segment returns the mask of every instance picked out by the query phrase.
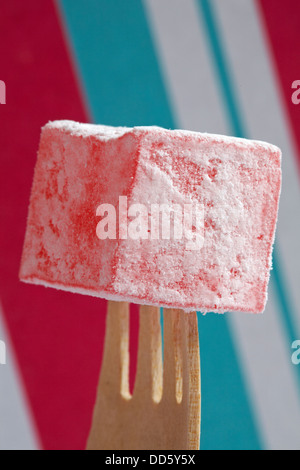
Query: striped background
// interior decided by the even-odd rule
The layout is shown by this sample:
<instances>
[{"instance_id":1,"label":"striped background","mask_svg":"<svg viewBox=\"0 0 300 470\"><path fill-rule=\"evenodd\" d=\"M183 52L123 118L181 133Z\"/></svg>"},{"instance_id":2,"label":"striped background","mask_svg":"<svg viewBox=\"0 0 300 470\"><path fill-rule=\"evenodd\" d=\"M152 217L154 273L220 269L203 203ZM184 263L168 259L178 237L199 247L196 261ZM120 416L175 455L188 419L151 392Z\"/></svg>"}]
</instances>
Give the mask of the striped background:
<instances>
[{"instance_id":1,"label":"striped background","mask_svg":"<svg viewBox=\"0 0 300 470\"><path fill-rule=\"evenodd\" d=\"M102 300L21 284L18 280L18 270L25 228L28 201L40 129L48 120L66 119L115 125L156 125L240 136L270 141L282 147L284 180L269 300L265 315L260 317L234 314L199 317L202 365L203 396L202 449L300 449L300 366L293 366L291 360L291 343L300 337L300 258L298 244L300 237L300 108L291 103L292 82L300 78L300 2L296 0L258 0L26 0L10 0L0 5L0 79L6 82L8 104L0 106L0 141L1 157L0 190L1 227L0 238L0 337L7 345L7 366L0 366L0 449L83 449L88 432L102 353L106 304ZM137 311L133 306L131 321L132 360L131 385L133 381L136 358L137 330Z\"/></svg>"}]
</instances>

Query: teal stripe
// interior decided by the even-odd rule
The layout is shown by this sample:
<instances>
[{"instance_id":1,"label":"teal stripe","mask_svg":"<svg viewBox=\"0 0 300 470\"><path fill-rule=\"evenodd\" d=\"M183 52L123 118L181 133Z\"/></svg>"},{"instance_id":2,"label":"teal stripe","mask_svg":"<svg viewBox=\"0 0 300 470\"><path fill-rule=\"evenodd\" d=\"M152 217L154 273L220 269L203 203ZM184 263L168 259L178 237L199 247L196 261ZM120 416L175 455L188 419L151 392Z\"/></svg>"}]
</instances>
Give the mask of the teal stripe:
<instances>
[{"instance_id":1,"label":"teal stripe","mask_svg":"<svg viewBox=\"0 0 300 470\"><path fill-rule=\"evenodd\" d=\"M215 14L210 0L198 0L200 10L205 20L206 33L211 50L220 86L222 91L229 122L230 122L232 131L235 136L247 138L247 134L240 110L238 104L238 99L236 95L233 83L233 78L230 74L225 52L222 46L222 41L220 36ZM284 324L288 343L287 347L290 350L292 342L297 338L296 328L293 319L294 315L291 304L287 286L285 285L283 273L279 259L279 253L278 246L276 246L273 253L273 268L271 280L274 284L281 316L282 323ZM300 386L300 368L292 368L296 372L298 381Z\"/></svg>"},{"instance_id":2,"label":"teal stripe","mask_svg":"<svg viewBox=\"0 0 300 470\"><path fill-rule=\"evenodd\" d=\"M172 115L171 104L169 103L150 34L145 12L141 0L61 0L60 4L75 54L87 98L95 122L113 125L159 125L169 128L174 128L176 124ZM199 317L202 363L202 386L203 406L201 449L252 449L259 448L259 444L253 423L248 398L228 325L227 318L214 315Z\"/></svg>"},{"instance_id":3,"label":"teal stripe","mask_svg":"<svg viewBox=\"0 0 300 470\"><path fill-rule=\"evenodd\" d=\"M231 122L231 126L236 137L242 137L245 135L244 128L239 112L235 96L234 89L232 85L233 81L228 68L224 52L220 40L216 23L211 4L209 0L200 0L199 2L201 7L203 16L206 24L206 31L214 60L214 64L216 68L218 78L221 86L226 107Z\"/></svg>"},{"instance_id":4,"label":"teal stripe","mask_svg":"<svg viewBox=\"0 0 300 470\"><path fill-rule=\"evenodd\" d=\"M161 78L148 29L146 24L141 0L61 0L60 3L66 22L88 100L94 122L116 126L121 125L131 126L155 124L172 128L174 124L166 94L161 83Z\"/></svg>"},{"instance_id":5,"label":"teal stripe","mask_svg":"<svg viewBox=\"0 0 300 470\"><path fill-rule=\"evenodd\" d=\"M237 354L229 331L227 315L208 314L204 316L198 313L199 331L201 351L201 367L203 394L202 401L202 424L201 447L207 450L261 450L261 441L253 419L248 398L240 371L240 365L237 361Z\"/></svg>"},{"instance_id":6,"label":"teal stripe","mask_svg":"<svg viewBox=\"0 0 300 470\"><path fill-rule=\"evenodd\" d=\"M160 311L160 324L161 328L162 340L164 337L164 330L163 313L164 310L161 306ZM162 348L162 356L164 360L164 348Z\"/></svg>"}]
</instances>

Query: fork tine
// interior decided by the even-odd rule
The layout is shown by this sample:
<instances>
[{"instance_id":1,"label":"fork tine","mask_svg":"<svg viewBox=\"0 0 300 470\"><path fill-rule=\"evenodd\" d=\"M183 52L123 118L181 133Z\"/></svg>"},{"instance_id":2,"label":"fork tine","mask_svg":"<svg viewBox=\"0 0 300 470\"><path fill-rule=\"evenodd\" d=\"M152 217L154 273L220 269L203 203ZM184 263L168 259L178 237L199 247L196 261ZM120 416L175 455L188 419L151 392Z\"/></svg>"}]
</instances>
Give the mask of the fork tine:
<instances>
[{"instance_id":1,"label":"fork tine","mask_svg":"<svg viewBox=\"0 0 300 470\"><path fill-rule=\"evenodd\" d=\"M201 411L201 387L200 364L200 357L199 340L197 316L197 312L193 312L188 315L188 335L189 367L189 429L188 436L189 450L198 450L200 441Z\"/></svg>"},{"instance_id":2,"label":"fork tine","mask_svg":"<svg viewBox=\"0 0 300 470\"><path fill-rule=\"evenodd\" d=\"M175 358L174 346L173 335L173 330L174 314L172 309L163 309L164 339L164 351L163 374L163 399L174 399L175 395L176 385Z\"/></svg>"},{"instance_id":3,"label":"fork tine","mask_svg":"<svg viewBox=\"0 0 300 470\"><path fill-rule=\"evenodd\" d=\"M109 301L106 322L106 329L104 349L100 378L100 385L101 393L109 395L113 393L120 394L125 398L130 398L129 385L129 305L125 302L119 302Z\"/></svg>"},{"instance_id":4,"label":"fork tine","mask_svg":"<svg viewBox=\"0 0 300 470\"><path fill-rule=\"evenodd\" d=\"M189 390L190 386L189 381L189 355L188 351L189 345L189 314L182 311L180 317L181 322L180 327L182 338L181 346L182 350L182 400L185 405L188 405L189 401Z\"/></svg>"},{"instance_id":5,"label":"fork tine","mask_svg":"<svg viewBox=\"0 0 300 470\"><path fill-rule=\"evenodd\" d=\"M164 365L163 388L163 394L168 400L176 398L177 402L181 402L183 394L183 382L187 383L187 380L184 380L184 373L183 371L187 369L186 365L185 342L185 321L183 312L175 309L164 309Z\"/></svg>"},{"instance_id":6,"label":"fork tine","mask_svg":"<svg viewBox=\"0 0 300 470\"><path fill-rule=\"evenodd\" d=\"M150 394L154 402L158 403L160 401L162 394L162 343L160 321L160 310L156 307L140 305L139 320L139 342L138 355L137 372L134 390L134 397L141 395L143 398Z\"/></svg>"}]
</instances>

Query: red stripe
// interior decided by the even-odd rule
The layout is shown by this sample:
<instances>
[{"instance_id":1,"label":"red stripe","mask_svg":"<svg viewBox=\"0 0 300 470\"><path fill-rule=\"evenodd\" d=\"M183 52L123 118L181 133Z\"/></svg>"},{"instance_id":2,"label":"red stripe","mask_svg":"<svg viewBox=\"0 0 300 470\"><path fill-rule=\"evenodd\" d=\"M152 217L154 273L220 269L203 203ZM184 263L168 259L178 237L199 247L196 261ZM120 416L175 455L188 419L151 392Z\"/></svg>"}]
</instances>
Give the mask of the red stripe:
<instances>
[{"instance_id":1,"label":"red stripe","mask_svg":"<svg viewBox=\"0 0 300 470\"><path fill-rule=\"evenodd\" d=\"M0 105L0 145L1 151L0 196L1 221L0 248L0 294L7 322L44 449L84 449L89 428L100 364L104 336L106 303L101 300L23 284L18 281L18 271L24 235L29 197L41 126L51 119L72 119L84 122L89 120L78 87L54 5L51 0L11 0L0 4L1 80L5 80L7 91L7 105Z\"/></svg>"},{"instance_id":2,"label":"red stripe","mask_svg":"<svg viewBox=\"0 0 300 470\"><path fill-rule=\"evenodd\" d=\"M299 0L290 0L283 2L276 0L257 0L263 21L275 67L280 82L283 101L286 108L290 126L294 134L295 140L298 148L297 157L298 164L300 169L300 105L293 104L291 98L293 93L292 84L295 80L300 80L300 25L299 21L300 15L300 4Z\"/></svg>"}]
</instances>

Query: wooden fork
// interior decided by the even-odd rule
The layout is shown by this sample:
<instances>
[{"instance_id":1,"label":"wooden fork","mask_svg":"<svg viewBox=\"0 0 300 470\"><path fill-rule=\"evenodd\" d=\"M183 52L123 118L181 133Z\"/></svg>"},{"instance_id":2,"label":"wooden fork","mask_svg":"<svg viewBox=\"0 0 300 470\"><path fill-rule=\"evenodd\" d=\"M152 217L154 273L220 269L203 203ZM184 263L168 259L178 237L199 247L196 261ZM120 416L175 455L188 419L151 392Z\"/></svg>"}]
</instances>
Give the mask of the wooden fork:
<instances>
[{"instance_id":1,"label":"wooden fork","mask_svg":"<svg viewBox=\"0 0 300 470\"><path fill-rule=\"evenodd\" d=\"M106 324L106 333L102 366L92 426L87 445L87 450L199 450L201 401L200 384L200 361L197 318L196 313L185 313L179 310L164 309L164 361L162 361L162 345L159 308L141 305L139 317L140 324L137 372L133 395L130 395L128 375L129 367L129 305L123 302L109 302Z\"/></svg>"}]
</instances>

